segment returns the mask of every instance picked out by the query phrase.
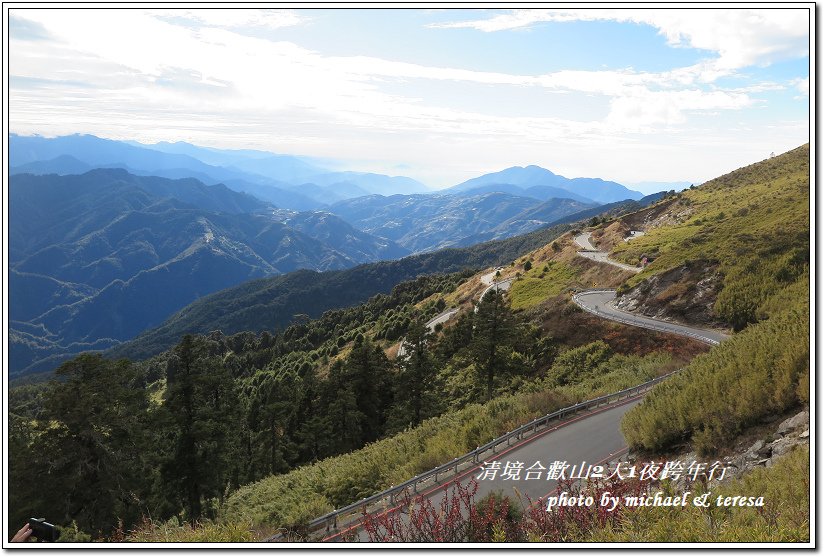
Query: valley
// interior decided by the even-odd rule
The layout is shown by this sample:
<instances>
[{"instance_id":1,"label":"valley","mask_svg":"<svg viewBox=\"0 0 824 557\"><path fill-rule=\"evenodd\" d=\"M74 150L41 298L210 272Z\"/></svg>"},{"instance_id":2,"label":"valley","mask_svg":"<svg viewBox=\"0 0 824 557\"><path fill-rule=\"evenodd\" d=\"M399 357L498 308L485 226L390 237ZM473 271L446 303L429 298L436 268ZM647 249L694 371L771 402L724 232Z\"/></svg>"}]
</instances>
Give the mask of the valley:
<instances>
[{"instance_id":1,"label":"valley","mask_svg":"<svg viewBox=\"0 0 824 557\"><path fill-rule=\"evenodd\" d=\"M11 182L10 186L11 342L10 372L13 377L53 371L60 363L85 350L112 350L175 319L175 313L198 299L253 279L285 275L298 270L331 271L454 247L464 247L517 236L572 219L601 205L560 186L570 181L546 171L531 177L517 176L518 185L493 185L489 193L436 195L414 179L348 171L334 173L306 159L257 151L208 149L182 142L147 145L80 135L51 138L11 135ZM271 322L270 326L287 325L293 314L319 315L319 307L339 307L387 290L389 283L364 296L296 310ZM605 199L641 197L613 183ZM556 187L533 185L550 178ZM501 193L497 189L517 191L520 195ZM577 197L580 201L547 195Z\"/></svg>"},{"instance_id":2,"label":"valley","mask_svg":"<svg viewBox=\"0 0 824 557\"><path fill-rule=\"evenodd\" d=\"M4 223L4 549L356 549L403 550L620 549L811 549L816 547L815 230L816 206L817 6L811 3L698 5L395 5L334 4L36 4L3 4L5 94Z\"/></svg>"},{"instance_id":3,"label":"valley","mask_svg":"<svg viewBox=\"0 0 824 557\"><path fill-rule=\"evenodd\" d=\"M747 364L750 377L739 377L736 392L762 397L764 381L772 381L780 394L763 411L719 394L683 414L696 424L688 433L699 453L722 451L766 411L781 414L806 403L803 334L789 338L777 331L802 330L804 315L780 302L803 290L808 270L803 242L789 252L778 248L790 237L802 239L803 222L788 216L804 209L803 190L797 186L808 152L802 148L681 193L658 196L645 205L610 205L601 213L508 238L334 270L303 270L255 280L202 296L159 326L109 348L108 358L85 354L58 366L57 373L81 399L115 383L124 395L138 385L132 424L113 418L130 436L156 422L166 440L142 435L138 446L153 448L134 461L170 482L187 482L151 454L171 462L189 458L188 469L203 469L197 501L134 483L150 506L209 516L215 526L250 523L261 540L281 529L301 533L312 520L446 463L542 415L640 385L659 383L640 398L574 417L570 424L516 445L529 459L548 451L595 461L633 451L665 452L684 439L673 408L683 408L707 380L687 382L686 377L737 368L738 351L759 342L763 348ZM193 216L190 226L203 250L228 250L233 213L207 211L213 191L203 185L198 198L155 200L154 190L174 194L177 183L106 169L130 185L131 205L140 216L168 204ZM151 239L123 220L121 237L113 225L100 232L87 217L38 237L21 227L17 260L21 277L35 277L33 265L62 260L53 256L34 258L51 234L65 234L64 253L104 254L123 237ZM710 289L700 285L709 275L674 271L716 265L727 249L739 250L735 265L746 265L755 244L744 234L681 236L683 228L709 220L734 231L758 221L758 259L780 271L764 282L758 311L740 312L748 277L728 266ZM319 242L339 241L333 213L285 211L222 188L223 204L244 217L242 231L279 215L279 225ZM16 386L12 401L15 426L63 418L59 404L65 388L52 381ZM186 442L182 388L201 393L197 420L222 417L197 435L222 445L219 453L176 455L174 447ZM109 279L100 269L98 282L79 283L81 264L74 255L53 270L54 295L70 301L96 292ZM49 310L26 323L30 331L58 329L59 322L80 326L83 304L73 301L69 318ZM669 312L652 311L662 296L699 287L717 302L702 311L703 297L667 305ZM18 453L36 466L47 464L29 452L42 442L17 436ZM746 211L727 207L727 189L751 191ZM227 485L231 495L211 514L198 505L216 500L218 487ZM367 231L360 238L397 246L392 239ZM753 214L767 197L772 221ZM26 209L30 231L39 228L35 209ZM787 372L762 378L766 366L783 369ZM222 385L219 399L209 398L209 385ZM70 511L88 526L101 520ZM711 321L691 319L701 311L714 312ZM154 526L145 526L132 536L153 536ZM65 444L57 430L41 438ZM777 232L769 223L798 222ZM701 246L700 265L693 259L691 246ZM147 221L142 230L158 230L158 222ZM720 408L730 419L713 422ZM33 315L43 308L32 305L23 315ZM500 488L489 484L479 498ZM37 177L22 175L37 189ZM158 256L165 243L151 246Z\"/></svg>"}]
</instances>

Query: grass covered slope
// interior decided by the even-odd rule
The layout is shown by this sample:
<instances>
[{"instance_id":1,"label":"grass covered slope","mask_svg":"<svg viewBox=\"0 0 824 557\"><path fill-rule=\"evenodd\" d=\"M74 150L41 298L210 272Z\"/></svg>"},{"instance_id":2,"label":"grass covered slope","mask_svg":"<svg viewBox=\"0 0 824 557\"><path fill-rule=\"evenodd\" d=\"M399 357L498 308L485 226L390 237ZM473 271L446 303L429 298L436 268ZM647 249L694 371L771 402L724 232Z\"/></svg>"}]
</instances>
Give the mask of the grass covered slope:
<instances>
[{"instance_id":1,"label":"grass covered slope","mask_svg":"<svg viewBox=\"0 0 824 557\"><path fill-rule=\"evenodd\" d=\"M690 441L700 453L711 454L760 419L809 402L810 347L809 342L809 150L806 146L745 168L708 183L682 196L694 210L683 222L654 229L647 235L616 251L625 254L657 249L660 256L652 268L628 282L637 283L649 275L693 258L715 259L723 275L723 285L716 302L716 310L742 331L707 354L697 357L680 374L655 388L639 406L626 415L622 428L631 447L654 452L664 451L681 442Z\"/></svg>"},{"instance_id":2,"label":"grass covered slope","mask_svg":"<svg viewBox=\"0 0 824 557\"><path fill-rule=\"evenodd\" d=\"M682 441L692 441L694 448L704 454L710 454L731 440L745 428L767 415L780 414L792 407L809 402L810 349L809 342L809 304L799 299L796 304L765 321L751 326L706 354L696 357L683 371L654 389L639 406L625 416L622 428L629 446L653 452L663 451ZM803 292L807 282L799 282L798 290Z\"/></svg>"},{"instance_id":3,"label":"grass covered slope","mask_svg":"<svg viewBox=\"0 0 824 557\"><path fill-rule=\"evenodd\" d=\"M645 271L629 279L621 292L625 294L657 275L661 275L676 268L705 263L721 272L721 286L713 308L717 316L738 330L769 315L768 300L802 276L809 265L810 235L809 191L809 145L804 145L787 153L747 166L686 191L654 210L642 211L631 225L643 227L647 232L645 236L617 244L611 253L614 258L634 265L644 255L655 259ZM682 284L672 288L687 289L690 285Z\"/></svg>"},{"instance_id":4,"label":"grass covered slope","mask_svg":"<svg viewBox=\"0 0 824 557\"><path fill-rule=\"evenodd\" d=\"M713 501L717 496L732 497L739 495L763 496L765 501L764 509L749 507L717 507L700 508L690 505L685 508L671 507L640 507L626 513L620 525L590 530L575 540L602 543L651 542L655 543L734 542L810 542L810 486L808 482L810 471L810 459L809 448L799 448L784 456L772 468L758 468L713 492Z\"/></svg>"}]
</instances>

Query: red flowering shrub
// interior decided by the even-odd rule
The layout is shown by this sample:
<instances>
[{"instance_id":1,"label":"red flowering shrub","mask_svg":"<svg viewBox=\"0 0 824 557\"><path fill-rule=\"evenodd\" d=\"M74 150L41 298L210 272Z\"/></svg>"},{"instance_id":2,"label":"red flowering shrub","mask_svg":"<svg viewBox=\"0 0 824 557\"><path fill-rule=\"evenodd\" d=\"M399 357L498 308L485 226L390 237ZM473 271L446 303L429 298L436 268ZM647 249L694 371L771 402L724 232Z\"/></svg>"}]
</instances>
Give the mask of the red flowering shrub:
<instances>
[{"instance_id":1,"label":"red flowering shrub","mask_svg":"<svg viewBox=\"0 0 824 557\"><path fill-rule=\"evenodd\" d=\"M400 504L395 508L376 514L365 513L362 525L370 542L409 542L424 543L505 541L510 542L534 541L551 542L573 541L585 533L608 524L616 525L627 509L620 504L612 511L599 504L602 496L606 492L622 501L629 496L639 496L648 490L648 482L616 479L591 480L586 484L565 480L560 481L555 491L556 496L566 493L568 498L591 497L594 503L589 506L558 506L548 511L545 499L521 501L522 509L513 508L510 498L495 494L486 497L476 504L477 483L474 479L464 486L457 483L449 484L440 492L427 498L404 493Z\"/></svg>"}]
</instances>

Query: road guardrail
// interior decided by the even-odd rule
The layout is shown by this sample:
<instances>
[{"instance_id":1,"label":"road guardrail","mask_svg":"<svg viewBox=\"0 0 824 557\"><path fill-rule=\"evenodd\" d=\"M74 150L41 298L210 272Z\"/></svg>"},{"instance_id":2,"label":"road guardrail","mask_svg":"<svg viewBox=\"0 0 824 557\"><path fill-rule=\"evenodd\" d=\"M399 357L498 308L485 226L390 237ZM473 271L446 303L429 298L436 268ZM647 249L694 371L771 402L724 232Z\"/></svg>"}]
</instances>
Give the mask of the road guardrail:
<instances>
[{"instance_id":1,"label":"road guardrail","mask_svg":"<svg viewBox=\"0 0 824 557\"><path fill-rule=\"evenodd\" d=\"M418 475L407 481L319 517L309 522L307 531L314 533L322 530L327 534L337 530L340 524L348 526L355 522L365 510L376 503L383 502L393 505L398 496L409 490L416 494L421 487L430 487L430 483L436 485L454 477L459 473L482 463L482 458L487 452L491 456L516 441L529 439L543 432L555 422L583 411L590 410L641 394L677 372L677 370L636 386L567 407L535 419L445 464ZM283 534L278 534L264 541L277 541Z\"/></svg>"},{"instance_id":2,"label":"road guardrail","mask_svg":"<svg viewBox=\"0 0 824 557\"><path fill-rule=\"evenodd\" d=\"M339 523L349 527L369 507L381 502L393 505L399 496L410 489L416 494L421 487L431 487L483 462L482 455L494 455L503 446L509 447L514 439L516 441L529 439L543 432L556 421L575 414L639 395L679 371L679 369L636 386L567 407L535 419L449 462L418 475L409 480L314 519L308 525L308 532L313 533L323 530L327 534L339 529ZM584 306L580 301L580 296L593 293L615 293L610 289L600 289L575 293L572 298L574 302L585 311L603 318L645 328L687 336L708 344L717 345L718 341L692 332L662 324L654 327L650 324L640 325L636 322ZM275 541L283 536L278 534L264 541Z\"/></svg>"}]
</instances>

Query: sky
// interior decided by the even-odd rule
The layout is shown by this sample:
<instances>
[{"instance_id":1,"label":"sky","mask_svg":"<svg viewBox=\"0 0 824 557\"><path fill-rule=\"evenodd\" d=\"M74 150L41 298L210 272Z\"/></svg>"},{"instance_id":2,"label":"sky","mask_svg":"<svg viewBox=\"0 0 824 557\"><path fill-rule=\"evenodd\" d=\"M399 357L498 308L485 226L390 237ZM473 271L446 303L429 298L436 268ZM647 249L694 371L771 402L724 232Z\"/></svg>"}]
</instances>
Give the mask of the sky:
<instances>
[{"instance_id":1,"label":"sky","mask_svg":"<svg viewBox=\"0 0 824 557\"><path fill-rule=\"evenodd\" d=\"M650 182L701 182L810 141L810 4L797 4L791 9L750 9L738 3L730 9L621 8L599 9L290 9L9 9L9 116L11 133L51 136L82 133L138 142L181 141L218 148L249 148L324 159L337 168L409 176L437 189L477 176L512 166L535 164L568 177L599 177L629 185Z\"/></svg>"}]
</instances>

